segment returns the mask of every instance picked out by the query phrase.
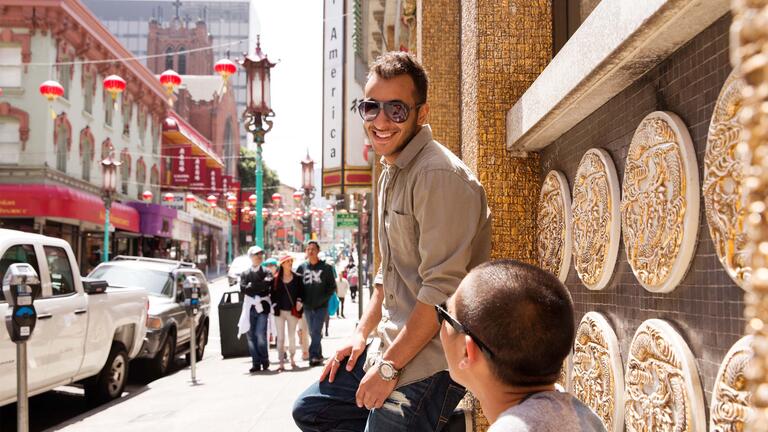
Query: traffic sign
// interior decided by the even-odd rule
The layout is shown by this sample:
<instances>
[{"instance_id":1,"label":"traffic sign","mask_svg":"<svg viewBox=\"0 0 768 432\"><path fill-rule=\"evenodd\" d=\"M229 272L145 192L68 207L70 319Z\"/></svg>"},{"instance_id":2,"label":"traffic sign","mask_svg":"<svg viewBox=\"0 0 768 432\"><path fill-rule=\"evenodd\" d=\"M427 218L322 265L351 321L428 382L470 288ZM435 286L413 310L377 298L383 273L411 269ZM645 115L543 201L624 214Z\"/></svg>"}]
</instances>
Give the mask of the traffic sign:
<instances>
[{"instance_id":1,"label":"traffic sign","mask_svg":"<svg viewBox=\"0 0 768 432\"><path fill-rule=\"evenodd\" d=\"M335 221L336 228L343 229L356 229L359 225L359 219L357 214L347 213L337 213Z\"/></svg>"}]
</instances>

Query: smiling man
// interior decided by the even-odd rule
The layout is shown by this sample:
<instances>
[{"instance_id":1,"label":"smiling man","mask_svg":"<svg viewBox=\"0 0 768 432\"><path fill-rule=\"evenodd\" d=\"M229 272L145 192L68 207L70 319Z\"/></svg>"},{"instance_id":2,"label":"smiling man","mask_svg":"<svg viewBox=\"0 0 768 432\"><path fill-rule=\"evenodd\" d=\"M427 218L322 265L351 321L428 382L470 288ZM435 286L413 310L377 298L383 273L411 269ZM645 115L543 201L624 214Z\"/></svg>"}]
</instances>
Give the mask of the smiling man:
<instances>
[{"instance_id":1,"label":"smiling man","mask_svg":"<svg viewBox=\"0 0 768 432\"><path fill-rule=\"evenodd\" d=\"M357 106L369 139L383 166L378 188L379 243L382 259L371 300L349 342L339 350L326 366L319 381L304 392L295 403L293 414L297 425L304 431L440 431L466 391L451 380L438 333L439 325L433 309L454 293L462 279L472 268L487 260L490 252L490 215L484 190L473 174L454 154L434 140L428 123L428 78L422 66L409 53L391 52L381 56L372 64L365 90L365 99ZM368 346L367 339L376 330L378 338Z\"/></svg>"}]
</instances>

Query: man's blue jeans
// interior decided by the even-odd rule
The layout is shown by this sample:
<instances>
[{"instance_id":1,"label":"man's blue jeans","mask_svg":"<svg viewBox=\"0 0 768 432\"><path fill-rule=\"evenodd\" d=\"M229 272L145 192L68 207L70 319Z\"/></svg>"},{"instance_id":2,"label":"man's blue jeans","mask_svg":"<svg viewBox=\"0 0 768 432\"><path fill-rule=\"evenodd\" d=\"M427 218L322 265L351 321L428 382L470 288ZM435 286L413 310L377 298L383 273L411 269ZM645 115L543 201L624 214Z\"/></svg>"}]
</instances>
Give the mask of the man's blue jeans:
<instances>
[{"instance_id":1,"label":"man's blue jeans","mask_svg":"<svg viewBox=\"0 0 768 432\"><path fill-rule=\"evenodd\" d=\"M305 310L311 341L309 351L310 360L323 360L321 343L323 326L328 312L327 307L321 307L316 309L309 309Z\"/></svg>"},{"instance_id":2,"label":"man's blue jeans","mask_svg":"<svg viewBox=\"0 0 768 432\"><path fill-rule=\"evenodd\" d=\"M363 365L366 358L364 354L358 359L351 373L346 371L346 359L342 362L333 384L326 381L314 383L295 401L293 409L293 418L299 428L304 432L329 431L349 432L430 431L440 431L445 425L465 393L465 389L450 379L448 372L443 371L425 379L396 389L381 408L372 410L357 407L355 396L361 381L365 375Z\"/></svg>"},{"instance_id":3,"label":"man's blue jeans","mask_svg":"<svg viewBox=\"0 0 768 432\"><path fill-rule=\"evenodd\" d=\"M264 366L265 367L269 366L267 331L269 312L257 313L253 306L250 311L250 328L247 334L248 346L252 359L253 367L255 368Z\"/></svg>"}]
</instances>

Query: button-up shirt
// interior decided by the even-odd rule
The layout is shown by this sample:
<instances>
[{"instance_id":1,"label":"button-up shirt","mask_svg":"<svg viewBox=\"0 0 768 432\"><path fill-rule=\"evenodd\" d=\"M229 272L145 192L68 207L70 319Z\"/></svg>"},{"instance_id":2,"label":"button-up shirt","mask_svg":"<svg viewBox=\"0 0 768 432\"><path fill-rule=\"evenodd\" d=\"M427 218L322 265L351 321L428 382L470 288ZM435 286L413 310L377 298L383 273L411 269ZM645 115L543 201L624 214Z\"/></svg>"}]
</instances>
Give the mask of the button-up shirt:
<instances>
[{"instance_id":1,"label":"button-up shirt","mask_svg":"<svg viewBox=\"0 0 768 432\"><path fill-rule=\"evenodd\" d=\"M382 159L383 171L378 184L378 210L379 226L378 235L382 260L375 282L383 285L384 296L382 320L377 329L382 343L380 353L370 352L368 366L389 347L410 318L417 301L432 305L442 304L454 293L464 276L474 267L488 260L491 246L491 218L484 189L469 168L449 150L434 140L429 126L425 124L391 165ZM398 387L421 380L448 368L438 334L403 368Z\"/></svg>"}]
</instances>

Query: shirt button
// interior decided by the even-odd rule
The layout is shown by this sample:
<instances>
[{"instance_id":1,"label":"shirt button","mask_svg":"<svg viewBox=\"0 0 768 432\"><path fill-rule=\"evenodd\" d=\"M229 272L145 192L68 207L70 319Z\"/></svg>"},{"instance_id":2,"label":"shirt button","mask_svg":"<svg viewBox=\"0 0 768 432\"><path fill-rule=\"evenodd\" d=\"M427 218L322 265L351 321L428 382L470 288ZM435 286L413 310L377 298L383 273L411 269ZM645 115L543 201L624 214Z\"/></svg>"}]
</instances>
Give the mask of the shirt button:
<instances>
[{"instance_id":1,"label":"shirt button","mask_svg":"<svg viewBox=\"0 0 768 432\"><path fill-rule=\"evenodd\" d=\"M387 269L390 273L393 269L391 265L387 267Z\"/></svg>"},{"instance_id":2,"label":"shirt button","mask_svg":"<svg viewBox=\"0 0 768 432\"><path fill-rule=\"evenodd\" d=\"M389 299L392 300L394 299L394 295L393 294L389 294Z\"/></svg>"}]
</instances>

